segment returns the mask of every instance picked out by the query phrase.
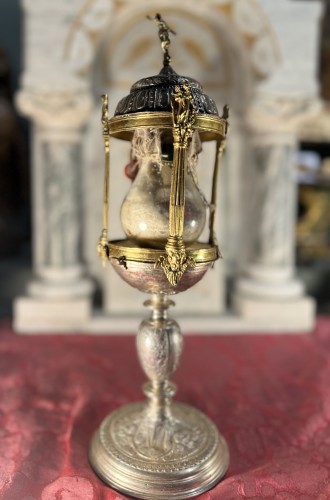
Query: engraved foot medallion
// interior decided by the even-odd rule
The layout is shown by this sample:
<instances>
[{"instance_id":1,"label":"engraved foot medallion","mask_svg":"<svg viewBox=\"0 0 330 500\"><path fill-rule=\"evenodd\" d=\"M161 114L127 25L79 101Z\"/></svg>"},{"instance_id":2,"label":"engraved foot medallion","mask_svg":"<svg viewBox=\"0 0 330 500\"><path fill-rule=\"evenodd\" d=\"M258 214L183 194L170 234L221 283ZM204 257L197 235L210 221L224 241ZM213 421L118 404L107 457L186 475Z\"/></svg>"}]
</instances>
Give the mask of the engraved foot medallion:
<instances>
[{"instance_id":1,"label":"engraved foot medallion","mask_svg":"<svg viewBox=\"0 0 330 500\"><path fill-rule=\"evenodd\" d=\"M143 402L124 407L114 412L106 418L92 440L90 451L90 459L94 469L108 484L136 498L149 499L186 499L199 494L216 484L225 473L229 462L228 448L225 442L208 418L197 410L184 404L171 403L171 417L160 421L151 422L145 418L148 411L148 403Z\"/></svg>"}]
</instances>

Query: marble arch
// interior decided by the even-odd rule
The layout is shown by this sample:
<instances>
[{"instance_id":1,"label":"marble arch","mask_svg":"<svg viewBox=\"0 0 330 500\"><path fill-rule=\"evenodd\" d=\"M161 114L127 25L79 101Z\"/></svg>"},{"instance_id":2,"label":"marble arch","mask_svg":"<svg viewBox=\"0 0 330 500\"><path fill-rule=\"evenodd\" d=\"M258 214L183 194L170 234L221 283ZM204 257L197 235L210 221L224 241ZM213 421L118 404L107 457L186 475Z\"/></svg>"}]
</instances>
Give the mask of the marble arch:
<instances>
[{"instance_id":1,"label":"marble arch","mask_svg":"<svg viewBox=\"0 0 330 500\"><path fill-rule=\"evenodd\" d=\"M206 88L211 88L217 93L227 83L227 98L236 111L244 110L252 96L255 83L270 76L275 69L280 57L277 41L268 19L258 3L252 0L242 2L235 0L207 0L202 3L195 3L193 10L191 2L182 1L178 7L174 2L157 1L134 4L126 0L113 3L113 19L109 20L108 26L96 21L92 13L93 8L97 12L97 4L103 5L105 0L86 0L71 25L64 46L64 55L69 58L71 52L80 52L74 49L77 44L84 45L86 50L76 69L81 74L87 74L95 70L101 73L98 83L104 88L105 83L130 85L135 63L138 72L142 62L145 73L158 71L157 53L154 49L155 41L155 30L147 26L145 17L158 9L176 25L179 36L175 38L171 48L174 64L181 68L195 68L196 78L200 76ZM133 64L132 73L121 82L116 75L123 70L128 61ZM98 85L93 85L93 90L98 89ZM196 30L189 32L189 27ZM223 81L224 75L228 81Z\"/></svg>"}]
</instances>

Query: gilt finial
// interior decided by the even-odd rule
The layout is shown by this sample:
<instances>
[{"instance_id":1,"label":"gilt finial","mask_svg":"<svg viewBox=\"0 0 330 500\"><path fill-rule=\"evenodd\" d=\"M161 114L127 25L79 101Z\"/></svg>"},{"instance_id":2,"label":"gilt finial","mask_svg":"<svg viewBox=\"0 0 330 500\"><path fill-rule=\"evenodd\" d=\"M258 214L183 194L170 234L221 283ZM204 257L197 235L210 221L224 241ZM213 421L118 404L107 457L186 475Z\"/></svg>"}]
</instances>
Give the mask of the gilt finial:
<instances>
[{"instance_id":1,"label":"gilt finial","mask_svg":"<svg viewBox=\"0 0 330 500\"><path fill-rule=\"evenodd\" d=\"M171 33L176 36L176 32L171 29L167 24L159 13L156 13L154 17L148 16L147 15L147 19L155 22L159 29L158 34L161 44L162 50L164 55L163 62L164 66L169 66L171 62L171 58L169 54L169 46L171 42L169 34Z\"/></svg>"}]
</instances>

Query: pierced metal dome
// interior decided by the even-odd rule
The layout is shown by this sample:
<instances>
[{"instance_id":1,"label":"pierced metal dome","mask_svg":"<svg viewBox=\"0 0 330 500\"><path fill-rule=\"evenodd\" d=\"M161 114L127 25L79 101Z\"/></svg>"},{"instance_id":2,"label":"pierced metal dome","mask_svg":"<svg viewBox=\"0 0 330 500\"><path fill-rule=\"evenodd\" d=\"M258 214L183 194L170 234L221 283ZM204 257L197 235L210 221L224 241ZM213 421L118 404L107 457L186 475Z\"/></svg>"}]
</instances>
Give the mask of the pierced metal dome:
<instances>
[{"instance_id":1,"label":"pierced metal dome","mask_svg":"<svg viewBox=\"0 0 330 500\"><path fill-rule=\"evenodd\" d=\"M220 116L214 100L204 93L203 89L200 83L192 78L178 75L170 65L165 65L158 75L144 78L138 81L131 87L130 94L119 101L115 112L115 116L144 112L171 112L171 96L177 86L181 87L185 84L188 84L191 90L196 114Z\"/></svg>"}]
</instances>

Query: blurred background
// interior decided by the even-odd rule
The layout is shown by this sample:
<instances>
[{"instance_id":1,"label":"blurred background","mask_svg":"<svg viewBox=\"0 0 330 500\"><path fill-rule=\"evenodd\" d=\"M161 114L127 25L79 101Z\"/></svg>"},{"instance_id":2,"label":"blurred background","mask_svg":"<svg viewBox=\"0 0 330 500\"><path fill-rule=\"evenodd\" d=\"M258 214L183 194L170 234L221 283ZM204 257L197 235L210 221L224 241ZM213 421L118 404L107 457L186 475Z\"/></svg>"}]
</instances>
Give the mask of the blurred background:
<instances>
[{"instance_id":1,"label":"blurred background","mask_svg":"<svg viewBox=\"0 0 330 500\"><path fill-rule=\"evenodd\" d=\"M22 35L23 24L20 0L2 0L0 7L0 164L1 168L0 197L0 271L1 275L0 298L0 310L1 316L8 316L12 314L12 300L19 291L21 284L25 285L30 276L31 262L31 195L30 172L31 167L29 134L30 124L28 120L18 113L14 100L19 87L19 81L23 66L23 44Z\"/></svg>"},{"instance_id":2,"label":"blurred background","mask_svg":"<svg viewBox=\"0 0 330 500\"><path fill-rule=\"evenodd\" d=\"M54 322L51 302L72 303L79 319L77 323L66 309L67 326L77 328L91 316L119 318L139 311L141 300L135 305L135 294L113 276L106 280L99 267L94 247L101 227L101 209L103 153L99 122L99 95L109 90L111 110L136 80L160 71L161 58L156 29L145 17L159 10L179 35L172 41L174 68L181 74L186 74L199 80L220 106L228 102L232 112L230 136L222 173L219 226L220 241L225 257L224 268L212 275L209 282L181 305L187 315L206 297L199 313L221 320L229 314L251 320L250 299L255 300L255 307L262 305L269 290L270 315L276 315L275 306L292 301L291 325L303 309L302 296L316 299L317 313L328 314L330 310L330 0L262 0L258 1L210 0L199 3L163 1L95 0L52 1L48 0L0 0L0 313L2 317L15 316L19 331ZM122 235L118 218L120 203L130 185L120 172L114 175L111 186L113 205L113 237ZM115 145L111 162L120 161L123 167L130 155L126 145ZM50 304L49 315L36 320L41 303L47 310L47 298ZM208 180L202 174L201 184L207 186ZM206 294L211 285L213 292L212 299ZM15 306L15 298L26 297ZM211 156L206 150L205 162Z\"/></svg>"}]
</instances>

